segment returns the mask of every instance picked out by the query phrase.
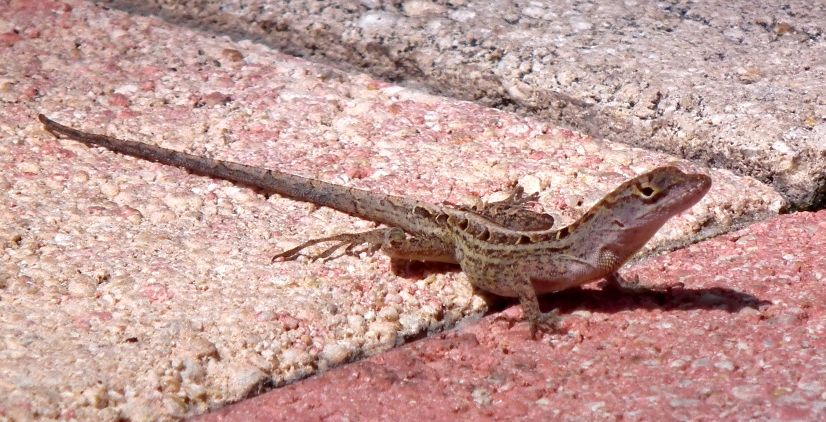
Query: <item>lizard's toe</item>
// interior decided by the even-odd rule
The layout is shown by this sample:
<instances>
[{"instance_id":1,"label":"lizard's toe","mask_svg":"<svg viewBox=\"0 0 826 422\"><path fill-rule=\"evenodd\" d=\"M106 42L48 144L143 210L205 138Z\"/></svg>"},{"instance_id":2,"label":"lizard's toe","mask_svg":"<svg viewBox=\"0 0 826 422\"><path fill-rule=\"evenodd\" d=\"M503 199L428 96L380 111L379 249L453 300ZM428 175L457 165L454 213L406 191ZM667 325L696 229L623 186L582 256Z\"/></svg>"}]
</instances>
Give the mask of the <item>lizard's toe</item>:
<instances>
[{"instance_id":1,"label":"lizard's toe","mask_svg":"<svg viewBox=\"0 0 826 422\"><path fill-rule=\"evenodd\" d=\"M530 329L532 338L536 338L537 332L553 334L561 332L561 325L562 319L558 314L558 309L551 310L553 311L540 314L536 321L530 321Z\"/></svg>"},{"instance_id":2,"label":"lizard's toe","mask_svg":"<svg viewBox=\"0 0 826 422\"><path fill-rule=\"evenodd\" d=\"M497 323L504 320L508 325L508 329L512 328L514 324L519 323L523 318L519 315L513 316L515 315L509 315L508 311L504 311L495 315L493 318L492 323Z\"/></svg>"}]
</instances>

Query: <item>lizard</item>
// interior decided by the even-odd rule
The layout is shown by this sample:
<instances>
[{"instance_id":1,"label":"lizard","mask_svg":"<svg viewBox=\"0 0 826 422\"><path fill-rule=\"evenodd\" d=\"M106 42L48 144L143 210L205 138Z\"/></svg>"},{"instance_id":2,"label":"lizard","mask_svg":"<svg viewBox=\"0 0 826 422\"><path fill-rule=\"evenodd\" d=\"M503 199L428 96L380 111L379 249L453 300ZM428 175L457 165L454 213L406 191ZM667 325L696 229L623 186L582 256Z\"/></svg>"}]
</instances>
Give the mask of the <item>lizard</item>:
<instances>
[{"instance_id":1,"label":"lizard","mask_svg":"<svg viewBox=\"0 0 826 422\"><path fill-rule=\"evenodd\" d=\"M384 226L362 232L341 234L309 240L274 256L273 260L296 260L309 246L332 242L330 246L311 258L328 259L338 251L342 255L370 254L380 251L389 256L392 262L419 261L458 264L473 287L501 296L518 298L532 337L539 331L555 331L559 318L555 311L541 312L537 296L605 279L620 280L618 270L651 239L666 221L696 204L711 188L711 178L705 174L684 172L675 166L658 167L629 179L607 194L578 219L565 227L555 228L551 216L529 210L522 205L536 197L524 197L518 188L504 201L473 206L458 206L432 203L407 197L378 193L268 169L194 155L149 144L81 131L58 123L41 114L37 117L48 132L58 138L63 137L123 154L184 169L191 173L229 181L293 199L331 208L350 215L378 223Z\"/></svg>"}]
</instances>

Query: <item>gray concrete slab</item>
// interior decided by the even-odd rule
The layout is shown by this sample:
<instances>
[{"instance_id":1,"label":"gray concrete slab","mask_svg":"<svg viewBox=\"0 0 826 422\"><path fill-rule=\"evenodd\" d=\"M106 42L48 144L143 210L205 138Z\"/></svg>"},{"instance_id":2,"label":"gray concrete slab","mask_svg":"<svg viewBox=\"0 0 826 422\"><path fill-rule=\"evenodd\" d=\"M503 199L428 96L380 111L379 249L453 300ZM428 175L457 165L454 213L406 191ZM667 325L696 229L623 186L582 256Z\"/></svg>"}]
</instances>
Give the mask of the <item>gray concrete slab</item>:
<instances>
[{"instance_id":1,"label":"gray concrete slab","mask_svg":"<svg viewBox=\"0 0 826 422\"><path fill-rule=\"evenodd\" d=\"M668 152L713 166L732 169L775 186L793 205L803 208L820 207L826 198L826 4L804 0L756 2L746 0L691 2L628 1L620 2L580 1L457 1L437 3L417 0L389 3L370 0L343 2L247 0L241 1L206 0L166 1L109 0L104 2L133 10L137 7L241 37L256 38L289 53L364 69L383 78L417 84L434 92L507 109L527 112L599 137Z\"/></svg>"}]
</instances>

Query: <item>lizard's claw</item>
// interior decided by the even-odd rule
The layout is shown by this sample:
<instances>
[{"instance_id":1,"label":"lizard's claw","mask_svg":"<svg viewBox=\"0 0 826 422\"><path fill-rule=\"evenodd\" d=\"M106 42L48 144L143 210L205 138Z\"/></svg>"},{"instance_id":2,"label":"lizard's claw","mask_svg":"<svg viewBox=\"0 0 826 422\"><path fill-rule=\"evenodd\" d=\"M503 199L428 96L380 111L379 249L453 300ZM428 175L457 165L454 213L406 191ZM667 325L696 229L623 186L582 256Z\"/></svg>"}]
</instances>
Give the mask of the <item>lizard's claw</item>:
<instances>
[{"instance_id":1,"label":"lizard's claw","mask_svg":"<svg viewBox=\"0 0 826 422\"><path fill-rule=\"evenodd\" d=\"M560 332L562 319L559 315L558 309L553 309L551 311L539 314L536 321L528 321L530 329L531 337L535 339L537 332L554 333ZM509 322L509 328L521 319L516 317L517 318L501 313L494 317L493 322L504 321Z\"/></svg>"},{"instance_id":2,"label":"lizard's claw","mask_svg":"<svg viewBox=\"0 0 826 422\"><path fill-rule=\"evenodd\" d=\"M552 333L557 333L560 331L562 318L558 314L558 309L554 309L551 311L540 314L536 321L529 321L530 327L531 337L535 339L537 332Z\"/></svg>"}]
</instances>

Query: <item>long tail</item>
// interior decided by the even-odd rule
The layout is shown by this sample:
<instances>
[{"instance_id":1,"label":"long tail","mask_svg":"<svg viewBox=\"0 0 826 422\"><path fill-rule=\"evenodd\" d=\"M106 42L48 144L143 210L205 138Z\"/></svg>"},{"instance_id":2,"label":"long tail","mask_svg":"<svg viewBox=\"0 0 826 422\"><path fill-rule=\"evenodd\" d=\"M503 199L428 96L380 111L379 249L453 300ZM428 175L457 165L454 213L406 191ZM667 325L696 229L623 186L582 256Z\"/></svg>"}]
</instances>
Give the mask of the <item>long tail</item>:
<instances>
[{"instance_id":1,"label":"long tail","mask_svg":"<svg viewBox=\"0 0 826 422\"><path fill-rule=\"evenodd\" d=\"M59 124L40 113L38 118L44 125L45 129L57 137L61 136L78 141L91 146L100 146L116 152L146 160L183 168L195 174L222 179L253 187L297 200L322 205L361 218L401 228L406 231L421 230L421 226L413 227L405 227L410 219L406 217L418 206L432 207L432 205L396 196L372 193L364 190L352 188L294 175L276 170L258 168L237 163L212 159L138 142L123 140L103 135L85 132Z\"/></svg>"}]
</instances>

